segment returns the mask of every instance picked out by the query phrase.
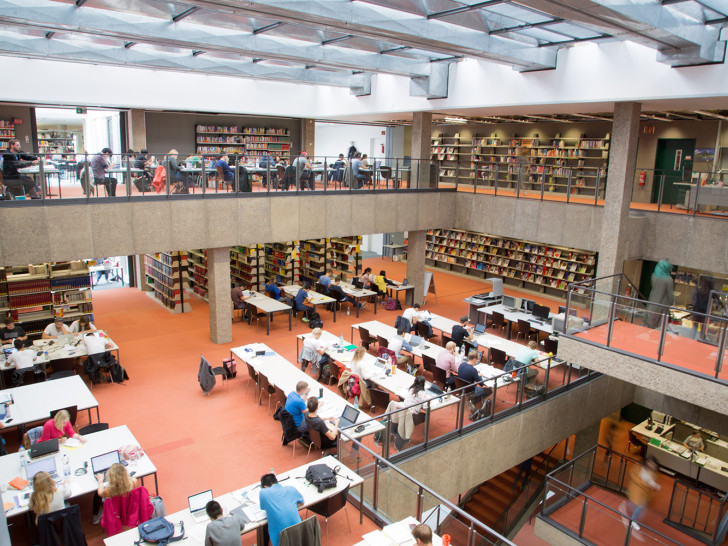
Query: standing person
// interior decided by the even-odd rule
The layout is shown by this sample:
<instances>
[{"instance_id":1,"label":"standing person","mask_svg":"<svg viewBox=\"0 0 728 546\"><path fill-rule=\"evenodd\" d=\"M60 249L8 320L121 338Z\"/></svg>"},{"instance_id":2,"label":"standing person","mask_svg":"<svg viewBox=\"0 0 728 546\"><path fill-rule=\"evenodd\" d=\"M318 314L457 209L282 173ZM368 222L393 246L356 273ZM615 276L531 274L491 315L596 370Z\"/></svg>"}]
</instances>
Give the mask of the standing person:
<instances>
[{"instance_id":1,"label":"standing person","mask_svg":"<svg viewBox=\"0 0 728 546\"><path fill-rule=\"evenodd\" d=\"M530 479L532 471L533 456L518 464L518 473L513 483L512 490L515 491L519 490L525 487Z\"/></svg>"},{"instance_id":2,"label":"standing person","mask_svg":"<svg viewBox=\"0 0 728 546\"><path fill-rule=\"evenodd\" d=\"M266 513L271 546L279 546L280 532L284 529L301 522L301 518L298 511L305 501L300 492L291 486L281 486L278 482L275 475L271 473L261 476L261 489L259 495L259 505Z\"/></svg>"},{"instance_id":3,"label":"standing person","mask_svg":"<svg viewBox=\"0 0 728 546\"><path fill-rule=\"evenodd\" d=\"M355 155L357 153L357 149L353 141L347 153L347 159L351 160Z\"/></svg>"},{"instance_id":4,"label":"standing person","mask_svg":"<svg viewBox=\"0 0 728 546\"><path fill-rule=\"evenodd\" d=\"M411 531L412 536L415 540L415 546L432 546L432 531L429 526L423 524L419 524L414 526Z\"/></svg>"},{"instance_id":5,"label":"standing person","mask_svg":"<svg viewBox=\"0 0 728 546\"><path fill-rule=\"evenodd\" d=\"M186 173L183 173L181 168L177 161L178 153L177 149L171 149L168 153L166 157L171 178L174 179L175 183L182 183L182 189L175 189L175 193L189 194L189 180Z\"/></svg>"},{"instance_id":6,"label":"standing person","mask_svg":"<svg viewBox=\"0 0 728 546\"><path fill-rule=\"evenodd\" d=\"M622 501L619 510L626 515L631 508L631 518L634 522L633 526L635 531L639 531L640 527L637 523L640 519L654 492L661 488L656 480L657 474L657 465L654 457L648 457L644 464L634 469L631 475L631 480L627 488L627 495L630 505ZM627 526L627 519L623 518L623 523Z\"/></svg>"},{"instance_id":7,"label":"standing person","mask_svg":"<svg viewBox=\"0 0 728 546\"><path fill-rule=\"evenodd\" d=\"M34 180L30 177L19 174L18 169L28 166L38 164L40 160L36 156L27 154L22 152L20 141L14 138L9 140L8 145L8 149L2 154L3 170L3 184L12 190L19 190L21 187L24 193L28 195L33 199L39 199L39 197ZM10 191L15 195L15 191Z\"/></svg>"},{"instance_id":8,"label":"standing person","mask_svg":"<svg viewBox=\"0 0 728 546\"><path fill-rule=\"evenodd\" d=\"M4 320L5 327L0 332L0 343L5 344L12 344L16 338L23 341L27 341L27 336L23 328L15 324L14 320L9 313Z\"/></svg>"},{"instance_id":9,"label":"standing person","mask_svg":"<svg viewBox=\"0 0 728 546\"><path fill-rule=\"evenodd\" d=\"M33 486L33 491L30 497L29 504L29 509L36 515L36 525L38 516L56 511L65 508L65 499L70 498L72 491L68 479L57 486L55 482L46 471L41 471L36 473L32 480Z\"/></svg>"},{"instance_id":10,"label":"standing person","mask_svg":"<svg viewBox=\"0 0 728 546\"><path fill-rule=\"evenodd\" d=\"M669 309L662 306L672 306L674 303L674 282L671 275L672 269L672 265L668 260L664 259L659 261L651 278L652 287L648 298L651 303L647 305L648 315L648 326L654 328L658 326L662 317L669 314Z\"/></svg>"},{"instance_id":11,"label":"standing person","mask_svg":"<svg viewBox=\"0 0 728 546\"><path fill-rule=\"evenodd\" d=\"M110 161L113 154L112 150L106 146L98 153L93 156L90 162L90 167L92 171L95 185L104 185L109 196L116 196L117 179L106 176L106 172L111 165Z\"/></svg>"},{"instance_id":12,"label":"standing person","mask_svg":"<svg viewBox=\"0 0 728 546\"><path fill-rule=\"evenodd\" d=\"M243 532L245 525L244 521L238 516L234 515L223 517L223 513L222 508L217 501L211 500L206 505L206 512L211 521L206 528L204 546L240 546L241 540L241 533Z\"/></svg>"}]
</instances>

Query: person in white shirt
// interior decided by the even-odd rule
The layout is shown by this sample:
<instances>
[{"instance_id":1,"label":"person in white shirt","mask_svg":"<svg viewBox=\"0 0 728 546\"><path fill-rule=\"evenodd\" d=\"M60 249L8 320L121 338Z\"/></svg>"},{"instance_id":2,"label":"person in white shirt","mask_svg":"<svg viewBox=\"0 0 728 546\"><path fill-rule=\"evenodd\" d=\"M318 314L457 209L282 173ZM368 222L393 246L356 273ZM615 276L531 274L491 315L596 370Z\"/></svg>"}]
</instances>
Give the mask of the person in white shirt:
<instances>
[{"instance_id":1,"label":"person in white shirt","mask_svg":"<svg viewBox=\"0 0 728 546\"><path fill-rule=\"evenodd\" d=\"M74 334L82 333L90 331L93 332L98 331L94 324L89 321L88 316L84 315L77 320L73 322L69 328L70 332Z\"/></svg>"},{"instance_id":2,"label":"person in white shirt","mask_svg":"<svg viewBox=\"0 0 728 546\"><path fill-rule=\"evenodd\" d=\"M420 304L415 303L413 307L406 309L403 313L403 318L409 321L413 328L417 320L419 320Z\"/></svg>"},{"instance_id":3,"label":"person in white shirt","mask_svg":"<svg viewBox=\"0 0 728 546\"><path fill-rule=\"evenodd\" d=\"M315 372L321 369L322 366L330 360L326 352L328 346L320 342L322 334L321 328L314 328L312 331L312 335L305 338L304 340L302 354L308 349L320 355L316 366L312 367ZM307 365L306 361L301 361L301 370L305 372Z\"/></svg>"},{"instance_id":4,"label":"person in white shirt","mask_svg":"<svg viewBox=\"0 0 728 546\"><path fill-rule=\"evenodd\" d=\"M73 333L64 323L62 317L56 316L53 323L49 324L44 330L42 335L42 339L55 339L59 336Z\"/></svg>"},{"instance_id":5,"label":"person in white shirt","mask_svg":"<svg viewBox=\"0 0 728 546\"><path fill-rule=\"evenodd\" d=\"M377 372L376 367L370 364L367 364L364 360L366 353L365 347L358 347L355 351L352 359L347 366L351 371L351 373L357 375L362 380L363 380L369 389L375 388L376 386L370 379L375 376Z\"/></svg>"},{"instance_id":6,"label":"person in white shirt","mask_svg":"<svg viewBox=\"0 0 728 546\"><path fill-rule=\"evenodd\" d=\"M25 349L25 341L18 339L14 339L14 345L17 351L11 354L7 358L7 362L8 366L19 370L33 367L37 359L35 351L31 349Z\"/></svg>"},{"instance_id":7,"label":"person in white shirt","mask_svg":"<svg viewBox=\"0 0 728 546\"><path fill-rule=\"evenodd\" d=\"M92 355L105 352L113 347L113 345L109 339L99 337L98 333L89 333L82 338L88 355Z\"/></svg>"},{"instance_id":8,"label":"person in white shirt","mask_svg":"<svg viewBox=\"0 0 728 546\"><path fill-rule=\"evenodd\" d=\"M408 409L414 415L418 414L422 409L422 405L417 403L423 402L427 399L427 395L425 391L426 382L424 375L418 375L408 391L403 404L404 406L408 406L412 404L419 404Z\"/></svg>"}]
</instances>

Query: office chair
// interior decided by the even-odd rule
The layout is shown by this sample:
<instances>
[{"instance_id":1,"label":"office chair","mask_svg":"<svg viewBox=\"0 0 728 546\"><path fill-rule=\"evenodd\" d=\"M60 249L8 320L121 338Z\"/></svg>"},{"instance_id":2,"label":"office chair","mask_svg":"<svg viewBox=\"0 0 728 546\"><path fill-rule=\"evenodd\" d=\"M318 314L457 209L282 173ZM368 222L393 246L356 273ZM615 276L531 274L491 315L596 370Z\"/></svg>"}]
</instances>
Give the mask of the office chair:
<instances>
[{"instance_id":1,"label":"office chair","mask_svg":"<svg viewBox=\"0 0 728 546\"><path fill-rule=\"evenodd\" d=\"M345 510L350 484L347 484L345 489L334 495L310 506L308 510L325 518L326 536L326 544L329 545L328 530L328 519L340 510L344 509L349 527L349 533L351 533L351 529L347 511Z\"/></svg>"},{"instance_id":2,"label":"office chair","mask_svg":"<svg viewBox=\"0 0 728 546\"><path fill-rule=\"evenodd\" d=\"M272 396L276 394L275 389L271 386L267 377L261 373L258 375L260 388L259 393L259 405L261 405L261 401L264 394L267 394L268 398L268 409L267 414L270 415L270 403Z\"/></svg>"},{"instance_id":3,"label":"office chair","mask_svg":"<svg viewBox=\"0 0 728 546\"><path fill-rule=\"evenodd\" d=\"M246 364L250 380L246 385L246 392L252 381L256 386L256 392L259 384L259 378L258 374L255 370L251 364L246 362Z\"/></svg>"},{"instance_id":4,"label":"office chair","mask_svg":"<svg viewBox=\"0 0 728 546\"><path fill-rule=\"evenodd\" d=\"M377 343L377 340L371 336L369 332L366 328L359 326L358 329L360 340L361 345L368 351L371 345Z\"/></svg>"},{"instance_id":5,"label":"office chair","mask_svg":"<svg viewBox=\"0 0 728 546\"><path fill-rule=\"evenodd\" d=\"M436 367L436 362L435 358L425 354L422 354L423 366L425 370L430 372L434 374L434 370Z\"/></svg>"},{"instance_id":6,"label":"office chair","mask_svg":"<svg viewBox=\"0 0 728 546\"><path fill-rule=\"evenodd\" d=\"M103 431L109 429L109 423L93 423L79 429L79 434L83 436L97 432Z\"/></svg>"}]
</instances>

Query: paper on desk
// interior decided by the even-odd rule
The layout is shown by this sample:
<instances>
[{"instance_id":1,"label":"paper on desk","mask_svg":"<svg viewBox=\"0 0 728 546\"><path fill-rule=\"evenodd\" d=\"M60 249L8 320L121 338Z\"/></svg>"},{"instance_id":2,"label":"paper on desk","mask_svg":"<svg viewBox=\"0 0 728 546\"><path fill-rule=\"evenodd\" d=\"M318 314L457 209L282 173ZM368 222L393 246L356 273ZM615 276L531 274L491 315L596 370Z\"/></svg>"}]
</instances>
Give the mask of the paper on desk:
<instances>
[{"instance_id":1,"label":"paper on desk","mask_svg":"<svg viewBox=\"0 0 728 546\"><path fill-rule=\"evenodd\" d=\"M188 532L188 536L194 539L196 543L203 544L204 542L206 533L207 525L205 524L194 524L185 526L185 530Z\"/></svg>"},{"instance_id":2,"label":"paper on desk","mask_svg":"<svg viewBox=\"0 0 728 546\"><path fill-rule=\"evenodd\" d=\"M81 446L82 442L79 440L75 438L70 438L65 441L62 445L63 447L71 449L74 449Z\"/></svg>"},{"instance_id":3,"label":"paper on desk","mask_svg":"<svg viewBox=\"0 0 728 546\"><path fill-rule=\"evenodd\" d=\"M261 510L259 506L255 505L251 505L247 506L243 506L242 511L249 521L254 522L262 520L266 518L266 514L265 511Z\"/></svg>"}]
</instances>

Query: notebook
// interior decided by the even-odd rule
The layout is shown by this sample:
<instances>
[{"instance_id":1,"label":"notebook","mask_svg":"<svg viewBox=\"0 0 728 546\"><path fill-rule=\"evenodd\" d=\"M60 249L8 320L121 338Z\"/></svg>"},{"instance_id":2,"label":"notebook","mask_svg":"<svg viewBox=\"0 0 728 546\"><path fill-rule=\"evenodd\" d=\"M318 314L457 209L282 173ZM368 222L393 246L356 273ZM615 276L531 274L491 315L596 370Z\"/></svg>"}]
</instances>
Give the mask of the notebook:
<instances>
[{"instance_id":1,"label":"notebook","mask_svg":"<svg viewBox=\"0 0 728 546\"><path fill-rule=\"evenodd\" d=\"M339 420L339 428L343 429L355 425L356 422L361 411L348 404L344 409L341 416Z\"/></svg>"},{"instance_id":2,"label":"notebook","mask_svg":"<svg viewBox=\"0 0 728 546\"><path fill-rule=\"evenodd\" d=\"M115 463L120 463L119 452L115 450L101 455L96 456L91 458L92 473L95 475L104 473Z\"/></svg>"},{"instance_id":3,"label":"notebook","mask_svg":"<svg viewBox=\"0 0 728 546\"><path fill-rule=\"evenodd\" d=\"M206 506L209 501L213 500L213 495L211 490L205 491L188 497L188 504L193 520L198 523L201 523L209 519L209 518L206 512Z\"/></svg>"}]
</instances>

